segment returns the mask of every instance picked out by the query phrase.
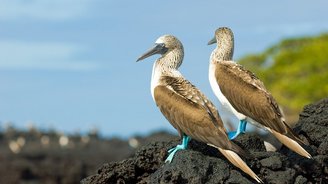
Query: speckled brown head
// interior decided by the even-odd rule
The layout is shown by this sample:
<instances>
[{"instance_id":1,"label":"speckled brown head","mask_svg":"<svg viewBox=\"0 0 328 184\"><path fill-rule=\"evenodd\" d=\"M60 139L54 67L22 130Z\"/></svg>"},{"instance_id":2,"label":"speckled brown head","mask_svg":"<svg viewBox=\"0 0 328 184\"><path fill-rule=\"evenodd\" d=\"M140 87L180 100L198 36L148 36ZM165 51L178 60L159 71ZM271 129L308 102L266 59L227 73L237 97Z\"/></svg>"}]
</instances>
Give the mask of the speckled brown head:
<instances>
[{"instance_id":1,"label":"speckled brown head","mask_svg":"<svg viewBox=\"0 0 328 184\"><path fill-rule=\"evenodd\" d=\"M183 47L182 44L175 36L171 35L164 35L162 36L157 39L155 43L160 44L162 43L166 45L164 46L168 49L167 52L169 52L176 49L182 49L183 51Z\"/></svg>"},{"instance_id":2,"label":"speckled brown head","mask_svg":"<svg viewBox=\"0 0 328 184\"><path fill-rule=\"evenodd\" d=\"M215 32L215 37L207 43L210 45L216 43L217 43L217 48L213 51L215 55L215 58L219 60L231 60L233 55L234 47L234 37L233 33L231 29L227 27L219 27Z\"/></svg>"},{"instance_id":3,"label":"speckled brown head","mask_svg":"<svg viewBox=\"0 0 328 184\"><path fill-rule=\"evenodd\" d=\"M175 36L171 35L163 35L157 39L154 46L144 54L137 59L137 62L142 60L155 54L160 54L161 58L158 59L164 61L161 63L165 63L164 60L166 61L166 65L170 65L174 68L176 68L180 66L182 62L184 54L183 46L182 44Z\"/></svg>"},{"instance_id":4,"label":"speckled brown head","mask_svg":"<svg viewBox=\"0 0 328 184\"><path fill-rule=\"evenodd\" d=\"M182 44L175 36L171 35L163 35L156 40L154 47L153 47L148 51L146 53L139 57L137 61L140 61L155 54L160 54L163 56L164 56L172 51L177 50L182 50L183 52L183 46Z\"/></svg>"},{"instance_id":5,"label":"speckled brown head","mask_svg":"<svg viewBox=\"0 0 328 184\"><path fill-rule=\"evenodd\" d=\"M207 45L215 44L213 43L218 43L222 41L229 43L232 43L233 45L234 40L234 36L232 30L230 28L226 27L222 27L218 28L215 32L215 37L207 43L209 44Z\"/></svg>"}]
</instances>

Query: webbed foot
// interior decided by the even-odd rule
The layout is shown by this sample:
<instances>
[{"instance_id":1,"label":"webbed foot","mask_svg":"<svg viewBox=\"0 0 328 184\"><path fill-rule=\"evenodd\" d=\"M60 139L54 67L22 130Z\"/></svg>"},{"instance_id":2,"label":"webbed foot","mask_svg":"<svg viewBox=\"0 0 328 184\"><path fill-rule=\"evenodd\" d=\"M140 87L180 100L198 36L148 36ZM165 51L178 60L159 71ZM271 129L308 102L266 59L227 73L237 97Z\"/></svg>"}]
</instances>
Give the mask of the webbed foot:
<instances>
[{"instance_id":1,"label":"webbed foot","mask_svg":"<svg viewBox=\"0 0 328 184\"><path fill-rule=\"evenodd\" d=\"M245 120L240 120L238 127L236 131L232 131L228 132L228 138L231 140L235 139L239 134L244 133L245 133L246 129L247 121Z\"/></svg>"},{"instance_id":2,"label":"webbed foot","mask_svg":"<svg viewBox=\"0 0 328 184\"><path fill-rule=\"evenodd\" d=\"M165 161L166 162L172 163L170 162L172 161L175 154L178 150L181 150L186 149L189 142L191 138L189 136L183 135L182 143L173 148L168 151L169 153L169 155Z\"/></svg>"}]
</instances>

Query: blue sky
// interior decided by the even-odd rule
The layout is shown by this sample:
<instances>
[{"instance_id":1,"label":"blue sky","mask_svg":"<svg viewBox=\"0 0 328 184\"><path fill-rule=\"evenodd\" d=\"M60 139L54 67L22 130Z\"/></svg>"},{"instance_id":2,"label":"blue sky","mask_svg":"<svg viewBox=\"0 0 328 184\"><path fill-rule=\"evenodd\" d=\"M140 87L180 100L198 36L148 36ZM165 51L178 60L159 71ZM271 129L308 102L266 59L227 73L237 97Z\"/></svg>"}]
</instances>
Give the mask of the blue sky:
<instances>
[{"instance_id":1,"label":"blue sky","mask_svg":"<svg viewBox=\"0 0 328 184\"><path fill-rule=\"evenodd\" d=\"M96 126L104 136L129 136L135 134L142 134L161 129L175 131L161 114L152 100L150 92L150 80L153 61L159 56L154 56L139 63L135 62L138 57L151 47L157 38L164 34L173 34L181 40L185 49L185 58L180 71L207 95L215 104L219 105L210 88L207 76L210 52L215 48L206 44L212 38L217 27L228 26L232 28L235 34L235 60L248 53L258 52L286 37L313 35L328 31L328 16L327 12L328 2L320 0L315 3L303 0L299 1L293 0L281 3L274 1L221 1L215 0L203 1L145 1L65 0L0 0L0 123L3 125L10 120L17 127L24 128L31 122L42 128L54 128L67 132L86 131Z\"/></svg>"}]
</instances>

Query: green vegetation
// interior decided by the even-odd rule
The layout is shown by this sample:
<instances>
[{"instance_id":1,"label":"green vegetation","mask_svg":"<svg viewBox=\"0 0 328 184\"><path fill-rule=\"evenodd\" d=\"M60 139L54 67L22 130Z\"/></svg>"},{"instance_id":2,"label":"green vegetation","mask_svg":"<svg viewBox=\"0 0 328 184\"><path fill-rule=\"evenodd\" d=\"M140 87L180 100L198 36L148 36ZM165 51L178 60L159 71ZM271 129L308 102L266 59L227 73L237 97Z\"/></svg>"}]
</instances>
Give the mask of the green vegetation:
<instances>
[{"instance_id":1,"label":"green vegetation","mask_svg":"<svg viewBox=\"0 0 328 184\"><path fill-rule=\"evenodd\" d=\"M303 106L328 96L328 33L315 37L311 37L291 39L284 40L270 48L259 54L249 55L239 60L239 63L255 73L264 83L267 89L272 93L275 98L283 108L288 119L293 121L298 117L298 113L302 110Z\"/></svg>"}]
</instances>

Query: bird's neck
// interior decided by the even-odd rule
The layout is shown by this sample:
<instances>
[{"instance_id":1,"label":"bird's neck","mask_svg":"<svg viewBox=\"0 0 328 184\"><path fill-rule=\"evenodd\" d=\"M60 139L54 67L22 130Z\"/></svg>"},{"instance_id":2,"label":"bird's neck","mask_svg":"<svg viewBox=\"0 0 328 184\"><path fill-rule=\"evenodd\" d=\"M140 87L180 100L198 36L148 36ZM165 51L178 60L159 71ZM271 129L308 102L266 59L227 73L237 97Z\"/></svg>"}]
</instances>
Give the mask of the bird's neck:
<instances>
[{"instance_id":1,"label":"bird's neck","mask_svg":"<svg viewBox=\"0 0 328 184\"><path fill-rule=\"evenodd\" d=\"M178 70L178 69L182 63L183 57L184 55L183 50L174 50L164 55L158 59L156 61L154 64L154 68L153 73L157 73L161 75L174 76L175 76Z\"/></svg>"},{"instance_id":2,"label":"bird's neck","mask_svg":"<svg viewBox=\"0 0 328 184\"><path fill-rule=\"evenodd\" d=\"M183 56L183 50L181 51L171 52L164 55L158 59L156 61L153 66L152 76L151 81L151 91L153 99L155 100L154 95L154 90L156 86L160 84L160 79L162 76L181 77L182 75L178 70L179 66L182 64Z\"/></svg>"},{"instance_id":3,"label":"bird's neck","mask_svg":"<svg viewBox=\"0 0 328 184\"><path fill-rule=\"evenodd\" d=\"M211 55L211 59L212 61L214 60L218 62L223 61L229 61L233 59L234 45L233 43L229 42L220 42L212 53Z\"/></svg>"}]
</instances>

